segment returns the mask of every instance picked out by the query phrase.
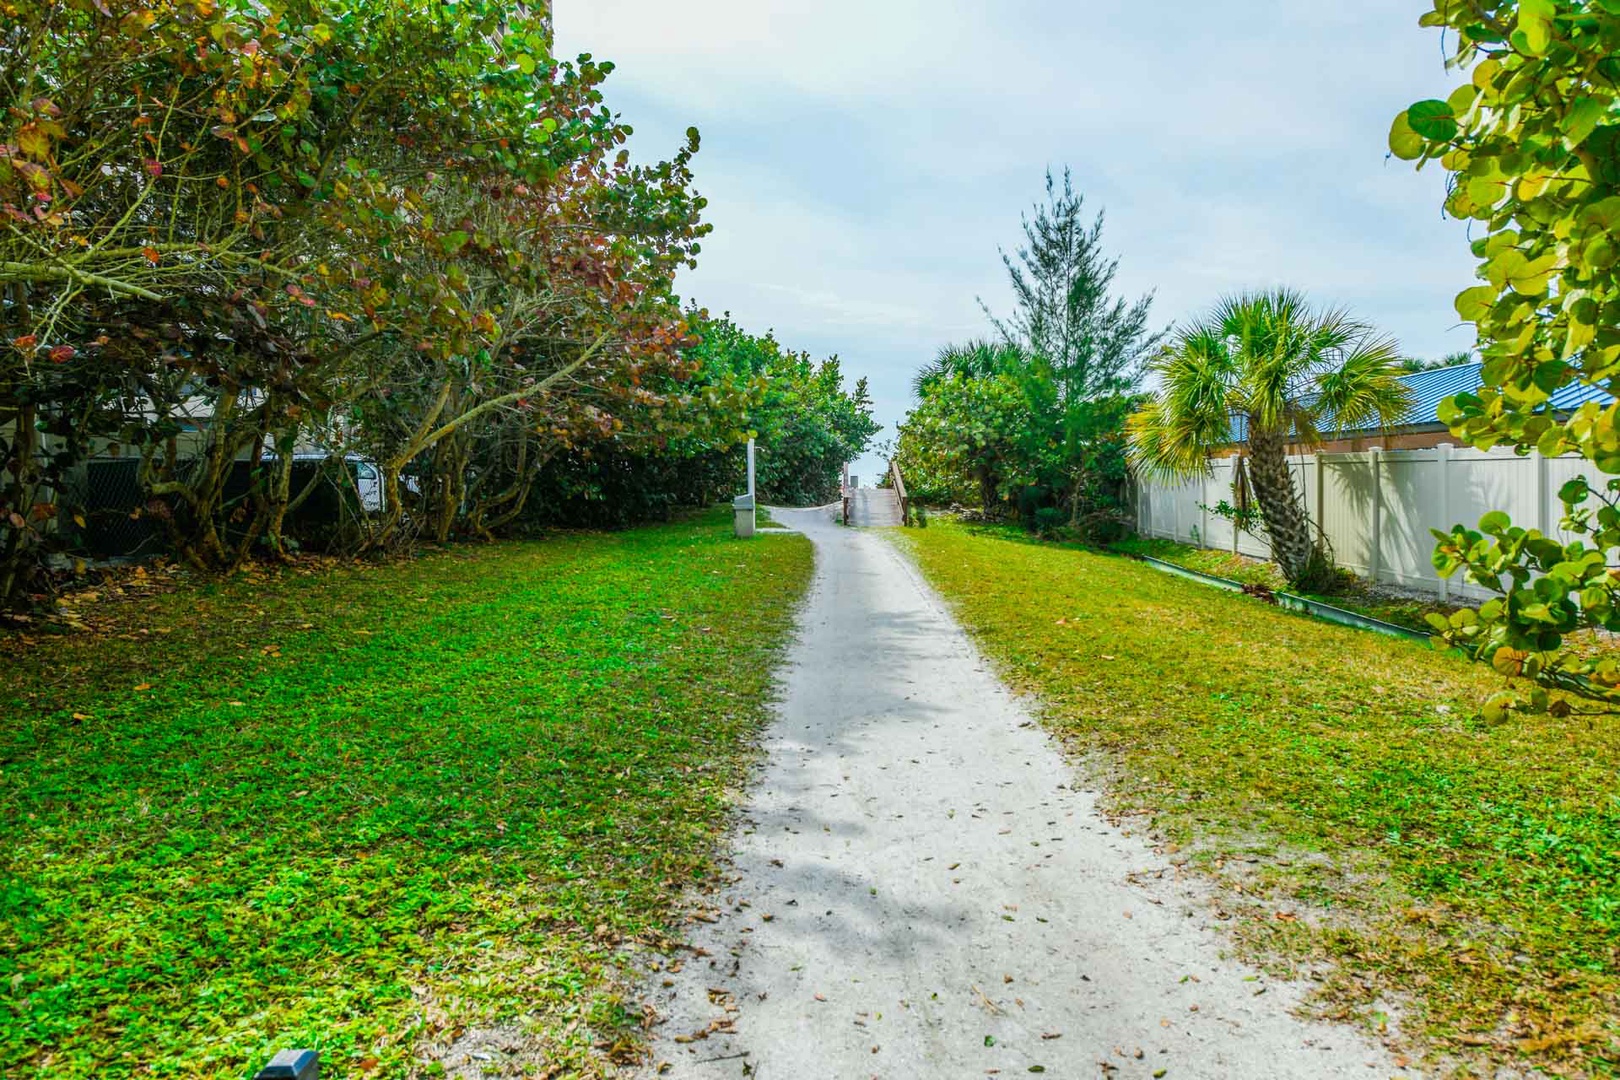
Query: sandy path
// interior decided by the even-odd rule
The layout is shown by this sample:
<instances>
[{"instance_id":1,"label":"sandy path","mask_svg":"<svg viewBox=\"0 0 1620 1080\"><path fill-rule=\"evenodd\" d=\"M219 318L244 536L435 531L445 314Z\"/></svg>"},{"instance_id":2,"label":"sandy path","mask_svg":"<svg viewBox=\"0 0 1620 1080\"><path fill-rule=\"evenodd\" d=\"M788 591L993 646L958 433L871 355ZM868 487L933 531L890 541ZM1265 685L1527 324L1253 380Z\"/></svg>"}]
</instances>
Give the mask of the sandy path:
<instances>
[{"instance_id":1,"label":"sandy path","mask_svg":"<svg viewBox=\"0 0 1620 1080\"><path fill-rule=\"evenodd\" d=\"M737 881L718 896L718 922L694 924L693 944L705 951L653 983L660 1014L648 1077L795 1080L1009 1076L1043 1072L1051 1077L1312 1078L1407 1076L1377 1043L1350 1028L1302 1021L1289 1014L1299 991L1224 957L1205 902L1143 843L1109 825L1056 747L1000 684L914 569L880 535L839 528L822 511L772 511L778 520L807 533L817 545L818 572L784 678L785 699L764 743L769 757L731 843ZM716 1026L706 1038L675 1041Z\"/></svg>"}]
</instances>

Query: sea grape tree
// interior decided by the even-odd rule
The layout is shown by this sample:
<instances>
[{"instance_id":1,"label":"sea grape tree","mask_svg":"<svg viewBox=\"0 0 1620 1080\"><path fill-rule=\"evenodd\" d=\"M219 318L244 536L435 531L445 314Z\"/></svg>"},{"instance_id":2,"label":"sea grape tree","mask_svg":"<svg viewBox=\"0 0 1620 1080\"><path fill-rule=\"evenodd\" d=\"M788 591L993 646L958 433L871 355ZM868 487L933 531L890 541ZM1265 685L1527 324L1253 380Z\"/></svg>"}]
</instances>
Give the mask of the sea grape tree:
<instances>
[{"instance_id":1,"label":"sea grape tree","mask_svg":"<svg viewBox=\"0 0 1620 1080\"><path fill-rule=\"evenodd\" d=\"M550 56L549 5L291 0L265 5L193 0L12 0L0 5L0 575L0 604L17 595L50 540L67 538L73 473L90 454L135 458L145 514L160 520L171 548L199 569L230 569L254 550L282 551L282 521L303 495L291 485L294 453L362 454L383 467L384 512L364 522L363 543L387 548L415 536L486 535L520 515L544 463L595 439L657 439L712 422L691 410L737 406L687 394L689 331L673 288L676 270L693 264L706 230L691 168L697 132L666 162L633 164L624 148L631 129L605 105L601 88L613 66L586 56L566 63Z\"/></svg>"},{"instance_id":2,"label":"sea grape tree","mask_svg":"<svg viewBox=\"0 0 1620 1080\"><path fill-rule=\"evenodd\" d=\"M1564 508L1561 539L1492 511L1473 529L1460 525L1438 535L1435 564L1442 575L1464 574L1499 595L1479 608L1436 623L1448 642L1462 645L1509 677L1536 683L1529 693L1503 692L1486 704L1491 716L1516 706L1571 708L1546 694L1547 687L1568 689L1612 708L1620 703L1620 660L1571 650L1568 635L1584 629L1620 630L1620 407L1610 400L1620 386L1620 31L1618 0L1438 0L1419 22L1445 33L1449 66L1464 80L1446 99L1417 102L1395 119L1389 139L1393 154L1423 165L1433 161L1449 173L1448 214L1473 223L1478 282L1456 296L1457 313L1477 328L1485 385L1444 403L1440 416L1459 437L1476 447L1511 446L1521 453L1580 454L1595 479L1570 482L1559 492ZM1553 395L1574 386L1587 388L1582 405L1561 411L1552 406Z\"/></svg>"}]
</instances>

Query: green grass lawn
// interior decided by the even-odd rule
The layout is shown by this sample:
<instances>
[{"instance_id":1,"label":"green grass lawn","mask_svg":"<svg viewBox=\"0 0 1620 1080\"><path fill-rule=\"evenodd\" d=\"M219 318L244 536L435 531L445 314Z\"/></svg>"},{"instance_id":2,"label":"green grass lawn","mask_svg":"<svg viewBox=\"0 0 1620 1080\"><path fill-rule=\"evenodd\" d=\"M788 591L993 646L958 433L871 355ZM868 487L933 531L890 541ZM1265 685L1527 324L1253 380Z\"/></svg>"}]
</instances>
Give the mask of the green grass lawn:
<instances>
[{"instance_id":1,"label":"green grass lawn","mask_svg":"<svg viewBox=\"0 0 1620 1080\"><path fill-rule=\"evenodd\" d=\"M396 564L265 576L85 606L101 633L0 646L0 1077L245 1077L280 1047L320 1047L327 1077L407 1076L472 1026L500 1023L523 1028L559 1075L597 1075L602 1049L633 1042L634 1002L622 1005L624 949L632 938L654 939L667 928L681 889L704 876L771 692L771 668L811 572L811 548L799 535L734 541L729 509L688 522L621 533L457 549Z\"/></svg>"},{"instance_id":2,"label":"green grass lawn","mask_svg":"<svg viewBox=\"0 0 1620 1080\"><path fill-rule=\"evenodd\" d=\"M1114 551L1129 555L1145 555L1205 573L1252 585L1261 585L1274 590L1292 592L1276 564L1226 551L1200 548L1168 540L1134 537L1112 545ZM1365 580L1346 574L1343 589L1331 594L1303 594L1347 610L1426 633L1433 631L1424 618L1430 612L1449 614L1458 609L1458 604L1445 602L1434 596L1424 597L1404 596L1386 589L1371 589Z\"/></svg>"},{"instance_id":3,"label":"green grass lawn","mask_svg":"<svg viewBox=\"0 0 1620 1080\"><path fill-rule=\"evenodd\" d=\"M1381 1001L1405 1002L1407 1046L1472 1059L1530 1062L1558 1075L1615 1076L1620 1067L1620 724L1521 716L1493 726L1477 718L1475 705L1496 679L1488 670L1414 644L1315 621L1110 555L1025 541L1010 532L941 523L901 535L901 541L1013 686L1038 694L1049 724L1100 771L1110 810L1220 880L1218 897L1242 948L1252 957L1321 974L1321 1010L1381 1026Z\"/></svg>"}]
</instances>

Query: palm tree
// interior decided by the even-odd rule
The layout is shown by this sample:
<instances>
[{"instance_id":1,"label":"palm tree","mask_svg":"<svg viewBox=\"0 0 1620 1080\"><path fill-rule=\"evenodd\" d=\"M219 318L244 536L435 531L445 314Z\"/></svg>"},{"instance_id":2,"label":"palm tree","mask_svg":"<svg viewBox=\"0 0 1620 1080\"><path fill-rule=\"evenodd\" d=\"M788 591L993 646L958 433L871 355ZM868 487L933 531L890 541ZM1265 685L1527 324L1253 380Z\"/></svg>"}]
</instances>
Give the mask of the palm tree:
<instances>
[{"instance_id":1,"label":"palm tree","mask_svg":"<svg viewBox=\"0 0 1620 1080\"><path fill-rule=\"evenodd\" d=\"M1324 587L1331 579L1332 565L1322 541L1314 535L1287 461L1289 443L1320 446L1324 433L1395 425L1410 407L1409 391L1401 379L1401 354L1395 341L1341 310L1317 311L1296 291L1282 289L1228 297L1200 322L1180 330L1150 366L1161 382L1154 399L1129 420L1133 462L1151 475L1184 478L1206 472L1208 455L1221 448L1247 446L1250 480L1275 558L1288 581L1298 588Z\"/></svg>"},{"instance_id":2,"label":"palm tree","mask_svg":"<svg viewBox=\"0 0 1620 1080\"><path fill-rule=\"evenodd\" d=\"M1003 374L1017 375L1024 372L1032 362L1026 351L1016 344L979 339L958 345L948 345L941 348L933 361L918 370L913 378L913 391L921 398L932 385L958 375L970 378L983 378Z\"/></svg>"},{"instance_id":3,"label":"palm tree","mask_svg":"<svg viewBox=\"0 0 1620 1080\"><path fill-rule=\"evenodd\" d=\"M1437 361L1414 357L1405 358L1401 361L1403 372L1414 373L1474 363L1476 358L1472 350L1453 351Z\"/></svg>"}]
</instances>

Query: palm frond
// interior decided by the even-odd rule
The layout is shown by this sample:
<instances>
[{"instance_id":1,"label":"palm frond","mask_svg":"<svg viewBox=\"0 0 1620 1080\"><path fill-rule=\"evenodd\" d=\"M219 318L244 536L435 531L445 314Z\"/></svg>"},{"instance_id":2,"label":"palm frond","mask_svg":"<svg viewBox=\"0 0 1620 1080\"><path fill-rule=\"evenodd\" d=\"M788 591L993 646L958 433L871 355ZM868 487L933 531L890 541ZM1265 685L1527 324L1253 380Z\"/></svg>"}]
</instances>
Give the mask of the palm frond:
<instances>
[{"instance_id":1,"label":"palm frond","mask_svg":"<svg viewBox=\"0 0 1620 1080\"><path fill-rule=\"evenodd\" d=\"M943 346L932 361L913 375L912 386L914 392L921 398L934 384L958 375L969 378L982 378L1002 374L1017 374L1029 366L1030 357L1022 347L1010 341L989 341L981 338L962 343Z\"/></svg>"},{"instance_id":2,"label":"palm frond","mask_svg":"<svg viewBox=\"0 0 1620 1080\"><path fill-rule=\"evenodd\" d=\"M1150 364L1150 370L1160 378L1159 394L1131 419L1129 426L1134 464L1150 474L1184 477L1204 472L1209 449L1232 440L1234 368L1228 342L1217 326L1198 324L1181 331Z\"/></svg>"},{"instance_id":3,"label":"palm frond","mask_svg":"<svg viewBox=\"0 0 1620 1080\"><path fill-rule=\"evenodd\" d=\"M1410 406L1409 390L1401 380L1399 344L1342 309L1315 310L1299 291L1283 288L1235 294L1222 299L1206 319L1180 331L1149 367L1161 380L1155 399L1133 417L1130 426L1134 464L1153 475L1188 476L1203 470L1208 454L1233 442L1232 417L1242 414L1253 432L1266 432L1308 445L1320 444L1324 431L1398 423Z\"/></svg>"},{"instance_id":4,"label":"palm frond","mask_svg":"<svg viewBox=\"0 0 1620 1080\"><path fill-rule=\"evenodd\" d=\"M1316 391L1321 419L1337 431L1364 429L1375 426L1386 429L1398 425L1412 407L1411 389L1402 381L1401 350L1394 338L1365 328L1317 379Z\"/></svg>"}]
</instances>

